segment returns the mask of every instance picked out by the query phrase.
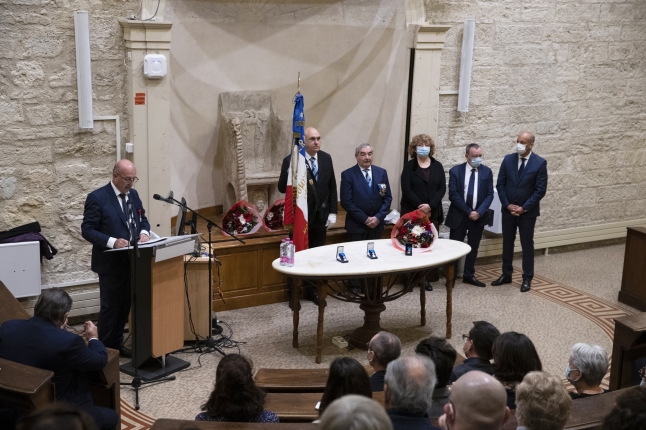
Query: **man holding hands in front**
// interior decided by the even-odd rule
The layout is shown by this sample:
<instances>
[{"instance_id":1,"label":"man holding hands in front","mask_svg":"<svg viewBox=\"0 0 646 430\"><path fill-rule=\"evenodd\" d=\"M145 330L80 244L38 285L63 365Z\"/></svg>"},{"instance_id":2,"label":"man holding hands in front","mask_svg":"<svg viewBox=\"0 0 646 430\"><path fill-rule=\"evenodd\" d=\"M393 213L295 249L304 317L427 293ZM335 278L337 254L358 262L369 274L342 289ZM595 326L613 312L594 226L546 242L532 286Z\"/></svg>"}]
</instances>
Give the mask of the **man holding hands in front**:
<instances>
[{"instance_id":1,"label":"man holding hands in front","mask_svg":"<svg viewBox=\"0 0 646 430\"><path fill-rule=\"evenodd\" d=\"M520 291L525 292L530 291L534 270L534 243L533 239L536 220L540 213L540 200L545 196L548 178L546 160L532 152L535 138L531 132L522 132L517 136L516 154L508 154L504 159L501 165L496 186L501 204L503 244L503 258L502 275L490 285L494 286L506 284L512 282L514 244L517 230L519 231L522 250L522 258L523 280Z\"/></svg>"}]
</instances>

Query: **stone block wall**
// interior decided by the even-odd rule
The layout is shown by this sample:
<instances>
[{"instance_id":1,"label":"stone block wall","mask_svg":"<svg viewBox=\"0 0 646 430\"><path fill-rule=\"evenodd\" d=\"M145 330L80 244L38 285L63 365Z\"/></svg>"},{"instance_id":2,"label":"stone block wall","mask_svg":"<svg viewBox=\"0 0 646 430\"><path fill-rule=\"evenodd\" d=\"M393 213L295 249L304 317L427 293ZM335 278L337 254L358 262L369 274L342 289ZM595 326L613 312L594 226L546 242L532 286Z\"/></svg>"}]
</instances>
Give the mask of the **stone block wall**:
<instances>
[{"instance_id":1,"label":"stone block wall","mask_svg":"<svg viewBox=\"0 0 646 430\"><path fill-rule=\"evenodd\" d=\"M40 222L44 235L60 251L53 261L43 261L42 284L48 285L96 278L90 270L90 245L81 237L80 228L85 198L88 192L108 182L116 159L116 121L97 121L92 131L79 130L78 119L74 27L73 11L88 10L90 19L94 110L94 115L121 115L121 144L125 143L128 127L125 94L126 74L123 37L117 18L126 14L126 10L137 10L140 1L8 0L0 0L0 231L34 221Z\"/></svg>"},{"instance_id":2,"label":"stone block wall","mask_svg":"<svg viewBox=\"0 0 646 430\"><path fill-rule=\"evenodd\" d=\"M646 5L643 0L531 0L426 0L427 21L438 24L451 24L442 58L440 90L458 90L463 21L475 17L476 29L469 113L457 113L457 95L441 95L436 156L448 168L464 161L464 147L472 141L484 146L484 161L497 172L504 155L512 151L518 131L529 130L536 134L535 152L547 159L549 175L547 195L542 202L542 214L536 228L543 231L645 218L646 202L646 176L642 173L646 162Z\"/></svg>"}]
</instances>

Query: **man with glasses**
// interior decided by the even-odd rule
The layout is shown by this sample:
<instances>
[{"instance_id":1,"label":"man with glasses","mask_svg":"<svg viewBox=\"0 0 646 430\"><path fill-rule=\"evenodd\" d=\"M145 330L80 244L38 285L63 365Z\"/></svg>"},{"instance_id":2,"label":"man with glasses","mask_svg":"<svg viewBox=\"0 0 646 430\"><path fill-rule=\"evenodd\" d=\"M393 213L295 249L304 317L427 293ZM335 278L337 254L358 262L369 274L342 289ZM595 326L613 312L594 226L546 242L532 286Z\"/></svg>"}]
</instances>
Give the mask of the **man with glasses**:
<instances>
[{"instance_id":1,"label":"man with glasses","mask_svg":"<svg viewBox=\"0 0 646 430\"><path fill-rule=\"evenodd\" d=\"M129 314L131 302L130 267L128 252L103 252L109 249L115 249L127 247L137 240L141 243L148 241L150 227L141 201L136 190L132 186L137 182L136 169L133 163L126 159L118 161L113 169L111 182L89 194L85 202L84 216L81 228L83 237L93 245L91 269L99 275L100 297L101 304L98 322L99 338L106 347L118 349L123 357L130 358L131 350L123 346L123 329Z\"/></svg>"},{"instance_id":2,"label":"man with glasses","mask_svg":"<svg viewBox=\"0 0 646 430\"><path fill-rule=\"evenodd\" d=\"M454 368L448 384L453 384L456 380L466 373L473 370L478 370L493 375L493 365L489 362L493 358L492 351L493 343L500 334L499 330L489 322L483 321L475 321L468 335L462 335L464 343L463 348L463 353L466 358L462 364Z\"/></svg>"},{"instance_id":3,"label":"man with glasses","mask_svg":"<svg viewBox=\"0 0 646 430\"><path fill-rule=\"evenodd\" d=\"M367 344L367 357L369 364L373 367L374 373L370 378L371 391L376 392L384 391L384 378L388 364L398 358L401 353L401 344L400 340L396 335L383 331L379 331Z\"/></svg>"}]
</instances>

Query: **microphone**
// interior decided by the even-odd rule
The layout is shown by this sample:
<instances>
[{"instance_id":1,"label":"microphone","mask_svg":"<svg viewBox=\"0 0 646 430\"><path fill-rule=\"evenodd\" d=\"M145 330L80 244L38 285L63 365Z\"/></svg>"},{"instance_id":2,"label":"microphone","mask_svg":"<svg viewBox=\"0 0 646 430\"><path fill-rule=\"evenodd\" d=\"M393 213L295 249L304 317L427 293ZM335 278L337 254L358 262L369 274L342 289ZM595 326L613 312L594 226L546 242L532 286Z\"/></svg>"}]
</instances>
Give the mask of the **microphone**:
<instances>
[{"instance_id":1,"label":"microphone","mask_svg":"<svg viewBox=\"0 0 646 430\"><path fill-rule=\"evenodd\" d=\"M171 204L175 203L169 198L165 198L161 196L158 194L154 194L153 197L153 199L165 202Z\"/></svg>"}]
</instances>

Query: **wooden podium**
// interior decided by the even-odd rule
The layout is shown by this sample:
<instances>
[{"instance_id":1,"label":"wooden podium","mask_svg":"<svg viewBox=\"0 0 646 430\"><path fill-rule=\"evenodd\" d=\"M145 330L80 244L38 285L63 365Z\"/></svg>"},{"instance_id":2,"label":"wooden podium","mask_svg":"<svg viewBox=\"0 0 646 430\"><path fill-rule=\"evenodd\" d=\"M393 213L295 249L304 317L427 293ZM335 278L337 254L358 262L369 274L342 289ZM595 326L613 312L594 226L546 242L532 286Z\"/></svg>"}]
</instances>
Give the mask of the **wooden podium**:
<instances>
[{"instance_id":1,"label":"wooden podium","mask_svg":"<svg viewBox=\"0 0 646 430\"><path fill-rule=\"evenodd\" d=\"M183 347L184 337L183 329L184 323L184 255L193 252L197 235L167 237L160 241L139 245L139 255L136 259L136 284L132 286L135 299L132 304L135 318L132 322L133 330L133 360L121 366L121 371L134 376L134 368L137 367L139 375L143 380L149 380L187 368L191 363L166 354ZM105 252L118 252L124 249L119 250Z\"/></svg>"},{"instance_id":2,"label":"wooden podium","mask_svg":"<svg viewBox=\"0 0 646 430\"><path fill-rule=\"evenodd\" d=\"M643 263L646 259L646 228L642 227L627 227L627 233L621 289L618 295L618 301L638 309L641 311L646 311L646 264Z\"/></svg>"}]
</instances>

